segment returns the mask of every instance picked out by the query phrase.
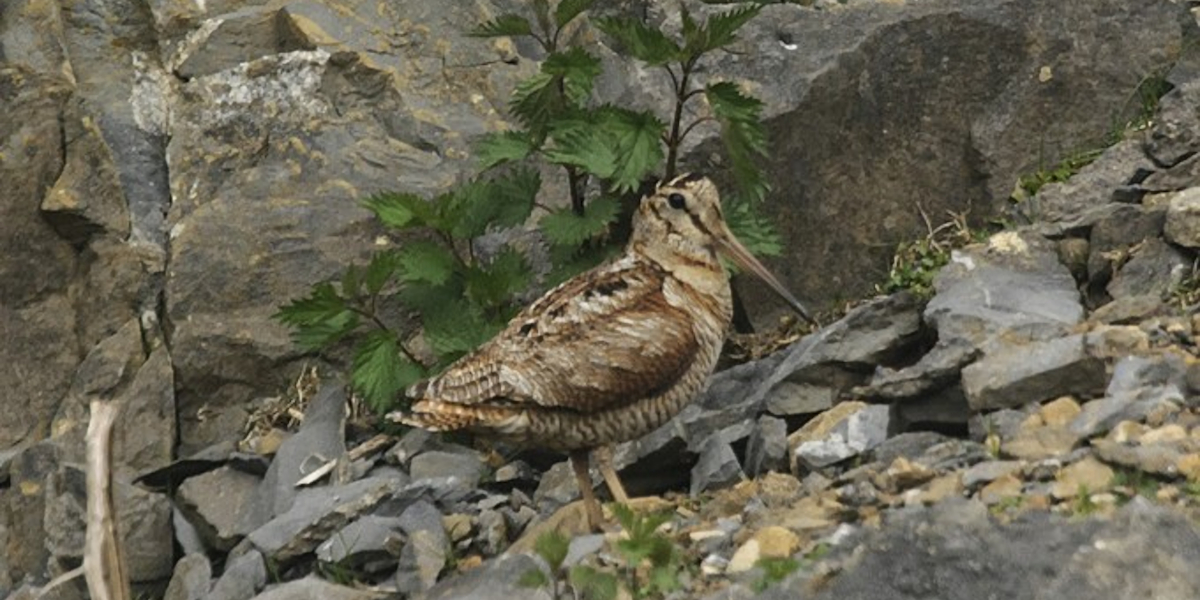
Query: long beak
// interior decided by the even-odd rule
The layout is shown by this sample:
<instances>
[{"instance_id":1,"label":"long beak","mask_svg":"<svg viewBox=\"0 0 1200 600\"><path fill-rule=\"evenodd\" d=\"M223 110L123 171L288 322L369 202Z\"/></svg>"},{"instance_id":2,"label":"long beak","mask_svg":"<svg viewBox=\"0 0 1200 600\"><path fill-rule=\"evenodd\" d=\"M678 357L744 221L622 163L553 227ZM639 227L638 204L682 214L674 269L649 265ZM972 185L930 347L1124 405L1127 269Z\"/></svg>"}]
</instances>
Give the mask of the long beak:
<instances>
[{"instance_id":1,"label":"long beak","mask_svg":"<svg viewBox=\"0 0 1200 600\"><path fill-rule=\"evenodd\" d=\"M741 267L757 276L762 280L796 312L812 324L819 327L819 323L812 317L808 311L761 262L756 259L727 229L719 238L721 249L735 262Z\"/></svg>"}]
</instances>

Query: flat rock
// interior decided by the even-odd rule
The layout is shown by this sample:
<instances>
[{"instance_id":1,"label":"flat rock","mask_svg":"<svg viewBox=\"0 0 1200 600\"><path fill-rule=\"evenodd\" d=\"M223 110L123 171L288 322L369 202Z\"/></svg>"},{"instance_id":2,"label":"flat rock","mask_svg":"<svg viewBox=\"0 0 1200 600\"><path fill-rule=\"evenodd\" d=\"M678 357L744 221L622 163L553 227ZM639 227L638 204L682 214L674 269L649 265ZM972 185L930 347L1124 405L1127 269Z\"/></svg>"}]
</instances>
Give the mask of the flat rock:
<instances>
[{"instance_id":1,"label":"flat rock","mask_svg":"<svg viewBox=\"0 0 1200 600\"><path fill-rule=\"evenodd\" d=\"M383 517L372 515L366 515L345 526L316 548L316 557L323 562L334 564L361 572L373 573L394 567L404 544L404 537L400 528L401 519L397 517Z\"/></svg>"},{"instance_id":2,"label":"flat rock","mask_svg":"<svg viewBox=\"0 0 1200 600\"><path fill-rule=\"evenodd\" d=\"M241 555L230 559L226 564L223 573L212 585L207 600L246 600L255 596L267 584L268 572L262 554L252 549Z\"/></svg>"},{"instance_id":3,"label":"flat rock","mask_svg":"<svg viewBox=\"0 0 1200 600\"><path fill-rule=\"evenodd\" d=\"M1109 518L1072 519L1030 510L1005 525L992 520L981 503L953 502L900 512L879 532L863 531L863 538L850 543L859 556L814 593L804 591L802 577L788 580L760 596L760 600L781 600L800 596L820 600L852 598L860 600L892 600L896 598L1019 598L1076 600L1145 597L1179 600L1200 597L1200 575L1191 559L1200 557L1200 530L1186 515L1136 498Z\"/></svg>"},{"instance_id":4,"label":"flat rock","mask_svg":"<svg viewBox=\"0 0 1200 600\"><path fill-rule=\"evenodd\" d=\"M1065 395L1091 395L1103 390L1106 375L1103 361L1088 353L1083 335L1074 335L1041 342L1005 346L962 370L963 389L972 410L978 411L1019 406L1029 402L1046 400Z\"/></svg>"},{"instance_id":5,"label":"flat rock","mask_svg":"<svg viewBox=\"0 0 1200 600\"><path fill-rule=\"evenodd\" d=\"M419 596L419 600L511 600L515 598L527 598L531 600L553 600L547 587L531 588L520 585L519 580L529 571L543 568L539 560L527 554L508 554L486 562L481 566L457 577L448 578Z\"/></svg>"},{"instance_id":6,"label":"flat rock","mask_svg":"<svg viewBox=\"0 0 1200 600\"><path fill-rule=\"evenodd\" d=\"M459 479L464 487L471 488L477 487L486 470L482 457L473 451L463 452L456 452L435 450L421 453L412 458L409 469L410 476L415 480L440 477L454 477Z\"/></svg>"},{"instance_id":7,"label":"flat rock","mask_svg":"<svg viewBox=\"0 0 1200 600\"><path fill-rule=\"evenodd\" d=\"M248 539L268 560L285 563L312 551L334 533L358 517L369 512L384 503L394 492L394 481L388 478L377 477L362 480L339 486L327 486L302 489L289 510L250 533Z\"/></svg>"},{"instance_id":8,"label":"flat rock","mask_svg":"<svg viewBox=\"0 0 1200 600\"><path fill-rule=\"evenodd\" d=\"M206 557L202 554L188 554L178 561L175 565L174 571L163 597L163 600L207 600L212 572L211 565Z\"/></svg>"},{"instance_id":9,"label":"flat rock","mask_svg":"<svg viewBox=\"0 0 1200 600\"><path fill-rule=\"evenodd\" d=\"M730 444L717 435L712 435L704 444L698 461L691 471L690 495L695 496L706 491L713 491L733 485L745 479L745 475Z\"/></svg>"},{"instance_id":10,"label":"flat rock","mask_svg":"<svg viewBox=\"0 0 1200 600\"><path fill-rule=\"evenodd\" d=\"M427 590L435 584L450 554L450 541L444 529L441 514L433 504L423 501L418 501L410 506L400 515L398 525L407 537L407 541L400 554L395 580L399 589L410 594Z\"/></svg>"},{"instance_id":11,"label":"flat rock","mask_svg":"<svg viewBox=\"0 0 1200 600\"><path fill-rule=\"evenodd\" d=\"M951 338L938 342L914 364L897 369L881 368L876 370L869 383L854 390L854 394L881 401L894 401L918 398L957 382L961 369L978 357L978 348L963 338Z\"/></svg>"},{"instance_id":12,"label":"flat rock","mask_svg":"<svg viewBox=\"0 0 1200 600\"><path fill-rule=\"evenodd\" d=\"M1112 211L1092 226L1089 238L1089 255L1087 261L1087 270L1089 285L1094 289L1101 289L1112 279L1114 257L1145 240L1158 237L1162 234L1166 208L1145 206L1138 204L1121 204L1113 207Z\"/></svg>"},{"instance_id":13,"label":"flat rock","mask_svg":"<svg viewBox=\"0 0 1200 600\"><path fill-rule=\"evenodd\" d=\"M788 468L788 456L787 425L786 421L767 415L762 415L756 422L753 430L747 441L743 470L749 477L755 477L768 471L785 472Z\"/></svg>"},{"instance_id":14,"label":"flat rock","mask_svg":"<svg viewBox=\"0 0 1200 600\"><path fill-rule=\"evenodd\" d=\"M336 382L325 383L307 408L300 430L282 443L261 483L260 504L268 513L257 515L257 521L251 524L256 527L273 516L282 515L289 510L299 491L296 483L323 462L341 457L345 450L345 404L347 400L344 386Z\"/></svg>"},{"instance_id":15,"label":"flat rock","mask_svg":"<svg viewBox=\"0 0 1200 600\"><path fill-rule=\"evenodd\" d=\"M1059 499L1072 498L1082 493L1091 494L1106 491L1112 483L1114 472L1111 467L1089 456L1062 469L1056 476L1054 485L1051 490L1052 496Z\"/></svg>"},{"instance_id":16,"label":"flat rock","mask_svg":"<svg viewBox=\"0 0 1200 600\"><path fill-rule=\"evenodd\" d=\"M822 468L871 450L887 439L889 420L888 407L883 405L869 405L859 402L847 402L838 405L832 410L823 413L789 436L788 441L793 457L810 468Z\"/></svg>"},{"instance_id":17,"label":"flat rock","mask_svg":"<svg viewBox=\"0 0 1200 600\"><path fill-rule=\"evenodd\" d=\"M1027 460L1037 460L1065 456L1079 443L1080 437L1068 428L1058 427L1037 426L1023 429L1017 433L1013 439L1004 441L1002 447L1003 454L1017 458Z\"/></svg>"},{"instance_id":18,"label":"flat rock","mask_svg":"<svg viewBox=\"0 0 1200 600\"><path fill-rule=\"evenodd\" d=\"M981 485L989 483L1006 475L1019 473L1022 469L1024 463L1020 461L990 460L975 464L962 472L961 477L963 486L970 490L974 490Z\"/></svg>"},{"instance_id":19,"label":"flat rock","mask_svg":"<svg viewBox=\"0 0 1200 600\"><path fill-rule=\"evenodd\" d=\"M1139 421L1155 411L1165 407L1183 405L1185 397L1181 389L1186 368L1178 358L1127 356L1117 362L1104 397L1083 404L1081 413L1070 422L1069 429L1081 437L1089 437L1103 434L1122 421Z\"/></svg>"},{"instance_id":20,"label":"flat rock","mask_svg":"<svg viewBox=\"0 0 1200 600\"><path fill-rule=\"evenodd\" d=\"M951 260L935 277L936 293L925 309L924 319L936 327L939 341L960 339L987 353L994 338L1003 333L1008 340L1021 337L1032 340L1044 340L1060 336L1083 318L1084 312L1074 280L1067 268L1059 262L1054 244L1033 233L1002 232L991 237L987 244L953 251Z\"/></svg>"},{"instance_id":21,"label":"flat rock","mask_svg":"<svg viewBox=\"0 0 1200 600\"><path fill-rule=\"evenodd\" d=\"M254 504L259 501L258 493L261 479L228 466L222 467L187 479L180 485L177 497L189 518L209 547L220 551L228 551L253 529L255 509Z\"/></svg>"},{"instance_id":22,"label":"flat rock","mask_svg":"<svg viewBox=\"0 0 1200 600\"><path fill-rule=\"evenodd\" d=\"M1192 262L1183 252L1157 238L1147 240L1132 251L1132 255L1114 275L1106 288L1109 294L1114 298L1149 294L1166 295L1183 279Z\"/></svg>"},{"instance_id":23,"label":"flat rock","mask_svg":"<svg viewBox=\"0 0 1200 600\"><path fill-rule=\"evenodd\" d=\"M274 586L253 598L257 600L374 600L386 597L382 593L364 589L360 589L336 584L320 578L314 575L309 576Z\"/></svg>"},{"instance_id":24,"label":"flat rock","mask_svg":"<svg viewBox=\"0 0 1200 600\"><path fill-rule=\"evenodd\" d=\"M1168 240L1178 245L1191 248L1200 248L1200 187L1193 187L1178 193L1170 201L1166 215L1164 232Z\"/></svg>"},{"instance_id":25,"label":"flat rock","mask_svg":"<svg viewBox=\"0 0 1200 600\"><path fill-rule=\"evenodd\" d=\"M1186 450L1175 444L1129 445L1115 442L1105 439L1092 440L1092 445L1097 456L1106 462L1162 476L1171 477L1178 475L1178 464L1181 458L1186 455Z\"/></svg>"}]
</instances>

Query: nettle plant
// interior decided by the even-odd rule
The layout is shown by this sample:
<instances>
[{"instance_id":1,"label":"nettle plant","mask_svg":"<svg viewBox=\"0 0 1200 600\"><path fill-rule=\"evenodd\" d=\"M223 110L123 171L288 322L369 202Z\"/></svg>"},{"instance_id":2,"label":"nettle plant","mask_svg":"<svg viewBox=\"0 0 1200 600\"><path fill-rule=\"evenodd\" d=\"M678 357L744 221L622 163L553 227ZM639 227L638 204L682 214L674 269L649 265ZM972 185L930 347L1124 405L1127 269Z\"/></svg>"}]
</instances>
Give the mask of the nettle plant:
<instances>
[{"instance_id":1,"label":"nettle plant","mask_svg":"<svg viewBox=\"0 0 1200 600\"><path fill-rule=\"evenodd\" d=\"M495 335L516 312L533 287L554 285L600 262L615 250L607 234L620 216L621 198L631 196L648 179L676 176L682 142L698 125L718 124L737 188L726 202L726 219L739 238L756 254L779 254L778 235L755 210L770 189L759 163L767 150L761 103L730 81L696 82L696 70L703 56L733 43L737 30L761 11L761 5L744 6L697 21L681 6L681 29L675 37L631 17L586 18L593 0L532 1L532 18L505 13L469 32L476 37L530 37L546 52L538 73L519 83L508 106L518 128L485 136L475 147L481 172L469 182L429 199L411 193L381 193L362 202L382 223L408 239L401 248L379 250L365 266L351 265L339 282L317 284L309 295L282 307L275 317L292 329L295 342L304 350L323 351L349 338L357 340L350 378L355 389L378 411L391 410L402 388L439 370ZM620 52L665 72L675 96L668 122L649 112L593 101L593 84L602 71L602 60L577 43L579 32L589 23L613 39ZM490 236L511 241L485 250L478 241L483 234L528 226L535 209L541 209L535 222L550 262L535 271L516 235ZM570 206L550 208L535 201L542 184L538 164L562 168L570 191ZM387 322L383 308L397 304L418 319L425 344L406 344L396 324Z\"/></svg>"}]
</instances>

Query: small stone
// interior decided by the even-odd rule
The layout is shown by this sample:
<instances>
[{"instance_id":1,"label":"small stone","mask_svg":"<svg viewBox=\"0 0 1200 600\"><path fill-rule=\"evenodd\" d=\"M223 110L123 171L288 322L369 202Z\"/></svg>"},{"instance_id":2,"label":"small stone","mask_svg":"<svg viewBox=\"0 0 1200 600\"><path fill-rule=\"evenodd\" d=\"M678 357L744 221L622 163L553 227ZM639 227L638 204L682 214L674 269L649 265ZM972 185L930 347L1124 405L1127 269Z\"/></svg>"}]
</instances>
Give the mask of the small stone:
<instances>
[{"instance_id":1,"label":"small stone","mask_svg":"<svg viewBox=\"0 0 1200 600\"><path fill-rule=\"evenodd\" d=\"M785 472L788 468L788 457L787 425L785 420L766 415L762 415L758 420L748 439L745 453L744 470L748 476L754 477L770 471Z\"/></svg>"},{"instance_id":2,"label":"small stone","mask_svg":"<svg viewBox=\"0 0 1200 600\"><path fill-rule=\"evenodd\" d=\"M1051 497L1045 494L1029 494L1024 497L1021 506L1027 510L1049 511L1053 505L1053 501Z\"/></svg>"},{"instance_id":3,"label":"small stone","mask_svg":"<svg viewBox=\"0 0 1200 600\"><path fill-rule=\"evenodd\" d=\"M951 474L935 478L918 490L910 490L904 495L905 504L909 506L916 505L930 505L939 503L948 498L959 496L963 490L958 474Z\"/></svg>"},{"instance_id":4,"label":"small stone","mask_svg":"<svg viewBox=\"0 0 1200 600\"><path fill-rule=\"evenodd\" d=\"M782 558L791 556L798 548L800 544L800 538L793 532L783 527L777 526L768 526L756 532L751 539L758 541L760 554L762 557L773 558Z\"/></svg>"},{"instance_id":5,"label":"small stone","mask_svg":"<svg viewBox=\"0 0 1200 600\"><path fill-rule=\"evenodd\" d=\"M1017 473L1022 469L1023 463L1019 461L993 461L979 462L961 473L962 485L970 491L1006 475Z\"/></svg>"},{"instance_id":6,"label":"small stone","mask_svg":"<svg viewBox=\"0 0 1200 600\"><path fill-rule=\"evenodd\" d=\"M442 519L443 527L451 541L456 543L465 539L470 536L472 529L472 519L470 515L454 513L456 514L443 515Z\"/></svg>"},{"instance_id":7,"label":"small stone","mask_svg":"<svg viewBox=\"0 0 1200 600\"><path fill-rule=\"evenodd\" d=\"M1099 439L1092 442L1092 446L1098 457L1108 463L1129 467L1138 470L1165 476L1174 476L1178 475L1177 462L1184 453L1174 445L1166 444L1140 445L1134 446L1114 443L1104 439Z\"/></svg>"},{"instance_id":8,"label":"small stone","mask_svg":"<svg viewBox=\"0 0 1200 600\"><path fill-rule=\"evenodd\" d=\"M1064 468L1059 473L1051 493L1056 498L1060 499L1073 498L1082 490L1092 493L1107 490L1112 481L1114 473L1111 468L1092 457L1087 457Z\"/></svg>"},{"instance_id":9,"label":"small stone","mask_svg":"<svg viewBox=\"0 0 1200 600\"><path fill-rule=\"evenodd\" d=\"M936 475L934 471L919 463L911 462L903 457L897 457L883 474L883 488L890 492L895 493L921 485L930 480Z\"/></svg>"},{"instance_id":10,"label":"small stone","mask_svg":"<svg viewBox=\"0 0 1200 600\"><path fill-rule=\"evenodd\" d=\"M1188 438L1188 431L1178 424L1170 424L1154 429L1148 430L1141 436L1140 443L1144 445L1159 443L1172 443L1181 442Z\"/></svg>"},{"instance_id":11,"label":"small stone","mask_svg":"<svg viewBox=\"0 0 1200 600\"><path fill-rule=\"evenodd\" d=\"M741 545L733 555L730 560L726 568L726 573L738 573L748 571L755 566L762 556L760 541L752 538Z\"/></svg>"},{"instance_id":12,"label":"small stone","mask_svg":"<svg viewBox=\"0 0 1200 600\"><path fill-rule=\"evenodd\" d=\"M1029 429L1024 429L1012 440L1002 445L1003 452L1013 457L1028 460L1035 460L1064 455L1070 452L1079 440L1076 434L1063 427L1037 427Z\"/></svg>"},{"instance_id":13,"label":"small stone","mask_svg":"<svg viewBox=\"0 0 1200 600\"><path fill-rule=\"evenodd\" d=\"M845 402L820 415L789 436L788 441L794 457L810 468L824 468L874 448L886 440L889 421L889 407L882 405L870 405L860 402Z\"/></svg>"},{"instance_id":14,"label":"small stone","mask_svg":"<svg viewBox=\"0 0 1200 600\"><path fill-rule=\"evenodd\" d=\"M1042 406L1039 411L1044 423L1049 426L1065 426L1071 422L1082 410L1078 402L1073 398L1069 396L1064 396Z\"/></svg>"},{"instance_id":15,"label":"small stone","mask_svg":"<svg viewBox=\"0 0 1200 600\"><path fill-rule=\"evenodd\" d=\"M981 501L990 506L998 503L1006 499L1020 496L1023 488L1023 482L1013 474L1010 473L997 478L982 488L979 493L979 497Z\"/></svg>"},{"instance_id":16,"label":"small stone","mask_svg":"<svg viewBox=\"0 0 1200 600\"><path fill-rule=\"evenodd\" d=\"M737 457L729 443L722 439L720 435L715 434L710 436L703 444L699 458L691 473L690 493L694 496L706 491L718 490L736 484L746 478L738 462Z\"/></svg>"},{"instance_id":17,"label":"small stone","mask_svg":"<svg viewBox=\"0 0 1200 600\"><path fill-rule=\"evenodd\" d=\"M1063 466L1063 461L1056 458L1050 458L1037 461L1026 465L1023 469L1023 474L1026 479L1032 481L1046 481L1054 479Z\"/></svg>"},{"instance_id":18,"label":"small stone","mask_svg":"<svg viewBox=\"0 0 1200 600\"><path fill-rule=\"evenodd\" d=\"M1200 247L1200 188L1193 187L1176 194L1169 202L1164 225L1164 233L1168 239L1178 245L1193 248Z\"/></svg>"},{"instance_id":19,"label":"small stone","mask_svg":"<svg viewBox=\"0 0 1200 600\"><path fill-rule=\"evenodd\" d=\"M1200 482L1200 453L1191 453L1178 457L1174 463L1179 473L1185 476L1190 482Z\"/></svg>"},{"instance_id":20,"label":"small stone","mask_svg":"<svg viewBox=\"0 0 1200 600\"><path fill-rule=\"evenodd\" d=\"M1087 352L1084 335L1074 335L1045 341L1003 346L962 370L962 385L971 409L976 411L1019 406L1030 401L1038 401L1066 394L1089 395L1103 390L1106 377L1104 362Z\"/></svg>"},{"instance_id":21,"label":"small stone","mask_svg":"<svg viewBox=\"0 0 1200 600\"><path fill-rule=\"evenodd\" d=\"M452 476L458 478L465 488L476 488L486 469L485 463L476 453L443 451L442 450L424 452L412 458L410 465L410 475L413 480L448 477Z\"/></svg>"},{"instance_id":22,"label":"small stone","mask_svg":"<svg viewBox=\"0 0 1200 600\"><path fill-rule=\"evenodd\" d=\"M1119 422L1109 433L1108 439L1117 443L1131 443L1139 441L1142 435L1149 429L1144 425L1138 422L1127 420Z\"/></svg>"},{"instance_id":23,"label":"small stone","mask_svg":"<svg viewBox=\"0 0 1200 600\"><path fill-rule=\"evenodd\" d=\"M563 562L563 566L568 568L579 563L588 557L598 553L603 549L606 541L604 534L587 534L573 537L570 542L566 556Z\"/></svg>"},{"instance_id":24,"label":"small stone","mask_svg":"<svg viewBox=\"0 0 1200 600\"><path fill-rule=\"evenodd\" d=\"M700 567L701 573L707 577L715 577L723 575L727 572L730 561L717 554L708 554L702 561Z\"/></svg>"},{"instance_id":25,"label":"small stone","mask_svg":"<svg viewBox=\"0 0 1200 600\"><path fill-rule=\"evenodd\" d=\"M1179 487L1174 485L1164 485L1155 491L1155 497L1158 501L1166 503L1172 503L1179 499L1180 493Z\"/></svg>"}]
</instances>

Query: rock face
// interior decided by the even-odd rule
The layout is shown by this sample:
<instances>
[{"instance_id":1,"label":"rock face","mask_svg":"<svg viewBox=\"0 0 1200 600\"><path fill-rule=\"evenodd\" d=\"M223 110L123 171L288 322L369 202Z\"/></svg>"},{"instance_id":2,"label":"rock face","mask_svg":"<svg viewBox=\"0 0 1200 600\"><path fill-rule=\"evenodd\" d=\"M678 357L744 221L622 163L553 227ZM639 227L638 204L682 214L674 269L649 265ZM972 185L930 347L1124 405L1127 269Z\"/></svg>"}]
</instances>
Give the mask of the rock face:
<instances>
[{"instance_id":1,"label":"rock face","mask_svg":"<svg viewBox=\"0 0 1200 600\"><path fill-rule=\"evenodd\" d=\"M1061 598L1109 595L1195 598L1198 545L1194 522L1200 473L1199 275L1200 63L1185 55L1198 28L1173 0L934 0L906 3L853 0L767 5L732 50L707 60L698 78L737 80L764 99L771 141L769 216L784 233L787 253L772 264L792 289L819 305L862 295L878 280L894 243L924 232L923 216L1005 205L1016 176L1050 164L1127 121L1139 83L1158 73L1174 86L1150 125L1127 135L1069 181L1050 183L1011 212L1022 225L954 252L928 300L904 292L863 302L838 320L777 353L716 374L701 397L656 432L615 448L614 463L634 496L673 491L689 501L649 500L674 514L667 531L704 558L679 595L749 598L771 579L757 559L802 558L803 568L764 596L908 597L972 595ZM396 439L349 423L343 385L314 386L285 414L304 425L272 429L258 455L238 446L252 409L282 396L306 361L270 314L378 245L392 245L357 200L382 189L435 194L472 172L471 144L480 134L506 127L503 108L517 82L537 71L541 54L526 43L465 37L462 30L524 2L173 2L8 0L0 9L0 365L0 597L27 598L82 559L84 526L84 435L92 400L121 403L113 447L119 522L134 583L179 599L374 597L371 592L326 581L336 575L406 598L558 597L518 583L540 561L507 548L532 548L538 532L581 523L570 468L533 453L513 457L415 431ZM665 110L665 79L612 53L602 35L583 35L607 64L597 97ZM684 165L728 178L713 131L700 127L684 151ZM617 553L602 535L572 542L570 563L608 568ZM596 11L625 10L678 27L674 3L602 2ZM765 322L778 307L755 283L738 283L750 314ZM694 15L723 9L689 1Z\"/></svg>"}]
</instances>

